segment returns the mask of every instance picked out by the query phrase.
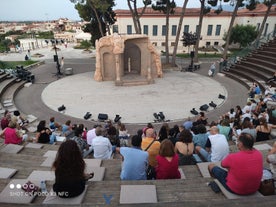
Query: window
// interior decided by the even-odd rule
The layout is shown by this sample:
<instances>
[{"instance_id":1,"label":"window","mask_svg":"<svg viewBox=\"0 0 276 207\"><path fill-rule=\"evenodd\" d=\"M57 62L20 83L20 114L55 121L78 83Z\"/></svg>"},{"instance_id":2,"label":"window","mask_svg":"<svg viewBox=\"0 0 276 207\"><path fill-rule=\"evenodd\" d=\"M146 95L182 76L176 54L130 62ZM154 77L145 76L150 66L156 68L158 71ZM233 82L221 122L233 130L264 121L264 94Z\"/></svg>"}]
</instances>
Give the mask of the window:
<instances>
[{"instance_id":1,"label":"window","mask_svg":"<svg viewBox=\"0 0 276 207\"><path fill-rule=\"evenodd\" d=\"M165 47L163 46L166 46L165 42L163 42L162 41L161 46Z\"/></svg>"},{"instance_id":2,"label":"window","mask_svg":"<svg viewBox=\"0 0 276 207\"><path fill-rule=\"evenodd\" d=\"M132 34L132 25L127 25L127 34Z\"/></svg>"},{"instance_id":3,"label":"window","mask_svg":"<svg viewBox=\"0 0 276 207\"><path fill-rule=\"evenodd\" d=\"M151 43L155 46L157 46L157 42L153 42Z\"/></svg>"},{"instance_id":4,"label":"window","mask_svg":"<svg viewBox=\"0 0 276 207\"><path fill-rule=\"evenodd\" d=\"M189 25L184 25L184 31L185 33L189 33Z\"/></svg>"},{"instance_id":5,"label":"window","mask_svg":"<svg viewBox=\"0 0 276 207\"><path fill-rule=\"evenodd\" d=\"M113 25L113 33L118 33L118 25Z\"/></svg>"},{"instance_id":6,"label":"window","mask_svg":"<svg viewBox=\"0 0 276 207\"><path fill-rule=\"evenodd\" d=\"M149 35L148 34L148 25L144 25L143 28L143 34Z\"/></svg>"},{"instance_id":7,"label":"window","mask_svg":"<svg viewBox=\"0 0 276 207\"><path fill-rule=\"evenodd\" d=\"M266 36L267 34L267 32L269 24L267 23L266 22L264 33L263 35Z\"/></svg>"},{"instance_id":8,"label":"window","mask_svg":"<svg viewBox=\"0 0 276 207\"><path fill-rule=\"evenodd\" d=\"M171 42L171 46L174 47L175 46L175 42Z\"/></svg>"},{"instance_id":9,"label":"window","mask_svg":"<svg viewBox=\"0 0 276 207\"><path fill-rule=\"evenodd\" d=\"M212 34L213 25L208 25L207 36L211 36Z\"/></svg>"},{"instance_id":10,"label":"window","mask_svg":"<svg viewBox=\"0 0 276 207\"><path fill-rule=\"evenodd\" d=\"M214 42L214 45L217 46L219 45L219 42Z\"/></svg>"},{"instance_id":11,"label":"window","mask_svg":"<svg viewBox=\"0 0 276 207\"><path fill-rule=\"evenodd\" d=\"M166 31L166 25L162 25L162 36L166 36L166 33L167 29Z\"/></svg>"},{"instance_id":12,"label":"window","mask_svg":"<svg viewBox=\"0 0 276 207\"><path fill-rule=\"evenodd\" d=\"M157 25L153 25L153 31L152 35L155 36L157 36L158 32L158 26Z\"/></svg>"},{"instance_id":13,"label":"window","mask_svg":"<svg viewBox=\"0 0 276 207\"><path fill-rule=\"evenodd\" d=\"M175 36L176 36L177 28L177 26L176 25L172 25L172 34L170 35Z\"/></svg>"},{"instance_id":14,"label":"window","mask_svg":"<svg viewBox=\"0 0 276 207\"><path fill-rule=\"evenodd\" d=\"M206 42L206 48L209 48L211 44L210 42Z\"/></svg>"},{"instance_id":15,"label":"window","mask_svg":"<svg viewBox=\"0 0 276 207\"><path fill-rule=\"evenodd\" d=\"M215 34L216 36L220 36L221 29L221 25L216 25L216 29Z\"/></svg>"}]
</instances>

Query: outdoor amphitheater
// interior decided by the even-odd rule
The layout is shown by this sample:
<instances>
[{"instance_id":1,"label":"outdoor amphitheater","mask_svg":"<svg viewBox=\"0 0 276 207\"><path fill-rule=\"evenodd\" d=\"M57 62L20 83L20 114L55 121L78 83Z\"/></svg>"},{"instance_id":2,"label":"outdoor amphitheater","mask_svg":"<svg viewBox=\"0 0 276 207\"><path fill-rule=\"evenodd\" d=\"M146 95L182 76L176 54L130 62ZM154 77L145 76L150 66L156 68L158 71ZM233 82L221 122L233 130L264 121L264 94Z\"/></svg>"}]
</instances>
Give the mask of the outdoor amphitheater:
<instances>
[{"instance_id":1,"label":"outdoor amphitheater","mask_svg":"<svg viewBox=\"0 0 276 207\"><path fill-rule=\"evenodd\" d=\"M113 121L116 115L120 115L122 120L131 135L136 134L137 130L145 127L148 123L152 123L157 132L165 121L172 127L176 125L182 125L189 117L194 120L198 117L190 113L192 107L199 111L202 105L206 104L210 107L205 111L209 123L217 121L219 117L238 105L243 106L247 103L248 93L253 81L257 82L263 92L267 86L265 81L275 73L276 55L276 39L270 41L238 62L232 65L230 71L216 72L215 77L208 77L208 71L211 63L219 60L213 59L202 59L200 69L190 72L181 72L182 67L188 67L190 59L177 60L178 67L163 69L163 77L154 79L154 84L123 86L116 86L113 81L106 81L98 82L94 80L95 64L95 54L73 49L72 45L62 49L57 53L65 58L65 68L73 69L73 74L56 77L56 64L53 59L53 51L49 48L40 49L35 53L40 53L42 57L32 58L40 62L28 69L35 77L34 82L19 81L5 73L0 75L1 112L19 110L29 121L29 137L34 137L39 120L46 120L48 124L50 117L54 117L61 124L70 119L73 124L84 124L87 129L92 129L94 124L106 124L98 119L98 114L105 114ZM85 159L87 172L93 171L95 175L87 184L85 192L76 198L62 199L51 194L55 176L51 168L53 160L60 145L60 141L53 145L26 142L22 145L5 145L4 140L0 138L0 206L46 206L50 205L79 206L190 206L271 206L276 204L276 195L264 196L259 193L248 196L240 196L225 192L216 193L207 185L212 179L207 169L208 163L204 162L193 165L179 166L182 179L126 181L120 180L121 162L120 155L115 155L113 159L105 160L94 159L92 156ZM41 180L46 180L48 194L26 195L21 188L28 180L39 186ZM255 148L259 149L263 156L263 167L270 167L266 160L267 153L275 140L271 139L267 141L256 143ZM25 54L9 54L0 56L0 60L23 60ZM162 112L166 115L164 121L158 122L152 114ZM238 151L237 147L234 142L229 141L230 152ZM87 121L82 117L89 111L92 115ZM216 109L208 105L211 101L217 104ZM59 111L58 109L61 105L65 105L65 110ZM221 93L226 99L218 98ZM274 88L276 83L271 83Z\"/></svg>"}]
</instances>

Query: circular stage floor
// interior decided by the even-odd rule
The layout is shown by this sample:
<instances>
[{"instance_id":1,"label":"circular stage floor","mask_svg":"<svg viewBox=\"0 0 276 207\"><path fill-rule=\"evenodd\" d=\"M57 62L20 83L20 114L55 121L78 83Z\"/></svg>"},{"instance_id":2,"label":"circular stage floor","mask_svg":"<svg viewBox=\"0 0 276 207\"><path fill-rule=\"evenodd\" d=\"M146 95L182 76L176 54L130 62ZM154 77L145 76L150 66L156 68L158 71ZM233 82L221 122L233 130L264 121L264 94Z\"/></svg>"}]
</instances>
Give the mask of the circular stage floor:
<instances>
[{"instance_id":1,"label":"circular stage floor","mask_svg":"<svg viewBox=\"0 0 276 207\"><path fill-rule=\"evenodd\" d=\"M189 111L193 108L199 111L199 107L204 104L208 104L212 101L219 106L223 104L224 100L218 98L219 94L227 96L227 91L221 84L209 77L189 72L167 71L164 74L164 78L156 79L154 84L137 86L115 86L114 81L96 82L93 78L93 73L89 72L66 77L49 84L44 90L42 94L42 99L47 106L56 111L58 107L64 104L66 108L64 113L70 116L82 119L86 112L90 112L92 115L91 119L97 120L98 114L103 113L107 114L112 121L117 113L122 117L121 121L124 123L130 123L143 124L154 121L153 113L163 112L167 120L176 121L193 116ZM208 110L213 110L210 106Z\"/></svg>"}]
</instances>

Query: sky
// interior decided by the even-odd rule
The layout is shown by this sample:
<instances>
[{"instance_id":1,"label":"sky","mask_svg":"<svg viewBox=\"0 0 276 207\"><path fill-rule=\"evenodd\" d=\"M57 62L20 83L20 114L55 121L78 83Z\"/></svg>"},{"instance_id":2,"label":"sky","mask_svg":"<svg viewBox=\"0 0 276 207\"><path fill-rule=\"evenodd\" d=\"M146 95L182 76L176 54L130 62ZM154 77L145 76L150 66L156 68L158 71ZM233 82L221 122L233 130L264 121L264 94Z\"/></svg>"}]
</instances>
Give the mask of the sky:
<instances>
[{"instance_id":1,"label":"sky","mask_svg":"<svg viewBox=\"0 0 276 207\"><path fill-rule=\"evenodd\" d=\"M71 0L1 0L0 7L0 21L33 21L37 20L38 21L42 21L55 20L61 18L67 18L71 20L80 20L77 10L74 8L74 4L69 1ZM114 9L128 9L127 0L115 0L116 6ZM200 5L198 0L193 0L188 3L188 7L199 7ZM183 0L175 0L177 6L183 6ZM143 6L141 4L137 6ZM142 0L137 1L142 2Z\"/></svg>"}]
</instances>

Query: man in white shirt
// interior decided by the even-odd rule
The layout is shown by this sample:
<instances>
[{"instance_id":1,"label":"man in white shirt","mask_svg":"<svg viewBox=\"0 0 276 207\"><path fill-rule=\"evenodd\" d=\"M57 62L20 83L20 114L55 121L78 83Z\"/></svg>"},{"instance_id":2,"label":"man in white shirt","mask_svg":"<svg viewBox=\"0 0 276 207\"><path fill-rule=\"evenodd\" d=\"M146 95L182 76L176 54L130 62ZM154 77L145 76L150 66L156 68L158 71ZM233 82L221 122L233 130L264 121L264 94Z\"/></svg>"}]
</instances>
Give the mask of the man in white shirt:
<instances>
[{"instance_id":1,"label":"man in white shirt","mask_svg":"<svg viewBox=\"0 0 276 207\"><path fill-rule=\"evenodd\" d=\"M110 159L113 151L112 148L112 146L109 139L105 137L102 136L102 128L100 127L96 127L95 132L96 136L92 141L92 145L91 145L94 151L94 158L99 159Z\"/></svg>"},{"instance_id":2,"label":"man in white shirt","mask_svg":"<svg viewBox=\"0 0 276 207\"><path fill-rule=\"evenodd\" d=\"M203 158L208 162L216 162L220 161L226 157L229 153L229 146L226 138L223 134L219 134L219 130L218 127L214 126L210 128L210 134L208 137L205 147L205 149L199 146L196 146L196 152L202 155Z\"/></svg>"},{"instance_id":3,"label":"man in white shirt","mask_svg":"<svg viewBox=\"0 0 276 207\"><path fill-rule=\"evenodd\" d=\"M98 128L98 125L96 125L92 128L94 129L89 130L87 133L87 144L91 146L92 145L92 141L96 136L95 130L97 126Z\"/></svg>"}]
</instances>

